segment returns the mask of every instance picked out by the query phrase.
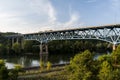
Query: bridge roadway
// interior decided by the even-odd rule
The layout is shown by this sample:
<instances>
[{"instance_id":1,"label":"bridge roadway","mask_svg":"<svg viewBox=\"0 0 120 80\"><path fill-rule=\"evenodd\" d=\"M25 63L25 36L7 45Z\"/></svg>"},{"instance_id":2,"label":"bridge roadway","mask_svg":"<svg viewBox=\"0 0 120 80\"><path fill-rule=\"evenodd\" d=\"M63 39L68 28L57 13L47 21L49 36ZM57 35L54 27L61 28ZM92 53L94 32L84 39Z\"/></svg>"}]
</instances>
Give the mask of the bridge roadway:
<instances>
[{"instance_id":1,"label":"bridge roadway","mask_svg":"<svg viewBox=\"0 0 120 80\"><path fill-rule=\"evenodd\" d=\"M13 38L18 36L22 36L24 39L29 40L35 40L40 42L40 44L47 43L50 41L55 40L65 40L80 39L93 39L105 41L113 44L113 50L115 47L115 45L120 43L120 24L117 24L113 25L107 25L103 26L87 27L79 28L71 29L61 30L51 31L53 30L48 31L35 33L22 34L7 36ZM42 46L40 48L42 51Z\"/></svg>"}]
</instances>

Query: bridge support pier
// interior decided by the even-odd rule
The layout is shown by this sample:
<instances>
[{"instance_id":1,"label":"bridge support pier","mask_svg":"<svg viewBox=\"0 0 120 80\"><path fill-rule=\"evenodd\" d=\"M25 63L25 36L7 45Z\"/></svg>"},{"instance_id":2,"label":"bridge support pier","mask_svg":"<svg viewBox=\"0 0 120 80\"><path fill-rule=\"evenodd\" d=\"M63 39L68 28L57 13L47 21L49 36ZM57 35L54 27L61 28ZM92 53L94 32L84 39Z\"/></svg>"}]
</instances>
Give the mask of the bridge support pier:
<instances>
[{"instance_id":1,"label":"bridge support pier","mask_svg":"<svg viewBox=\"0 0 120 80\"><path fill-rule=\"evenodd\" d=\"M116 50L116 46L117 48L116 44L113 44L113 51Z\"/></svg>"},{"instance_id":2,"label":"bridge support pier","mask_svg":"<svg viewBox=\"0 0 120 80\"><path fill-rule=\"evenodd\" d=\"M42 42L40 45L40 60L44 61L45 63L48 59L48 47L47 43L43 44Z\"/></svg>"},{"instance_id":3,"label":"bridge support pier","mask_svg":"<svg viewBox=\"0 0 120 80\"><path fill-rule=\"evenodd\" d=\"M10 47L13 49L14 42L15 43L19 43L20 45L20 49L23 49L23 37L11 37L13 38L9 38L8 41L10 43Z\"/></svg>"}]
</instances>

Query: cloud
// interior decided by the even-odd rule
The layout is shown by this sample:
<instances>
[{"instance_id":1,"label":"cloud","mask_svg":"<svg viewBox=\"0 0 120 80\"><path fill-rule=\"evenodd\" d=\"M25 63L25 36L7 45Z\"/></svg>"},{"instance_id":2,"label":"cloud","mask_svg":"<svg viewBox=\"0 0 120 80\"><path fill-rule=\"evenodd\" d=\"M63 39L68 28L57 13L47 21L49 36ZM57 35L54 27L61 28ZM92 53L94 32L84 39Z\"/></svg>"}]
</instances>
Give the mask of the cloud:
<instances>
[{"instance_id":1,"label":"cloud","mask_svg":"<svg viewBox=\"0 0 120 80\"><path fill-rule=\"evenodd\" d=\"M73 6L69 5L69 14L70 20L64 24L66 25L64 26L72 26L76 24L79 20L80 16L79 13L73 10L72 11L72 7Z\"/></svg>"},{"instance_id":2,"label":"cloud","mask_svg":"<svg viewBox=\"0 0 120 80\"><path fill-rule=\"evenodd\" d=\"M57 12L54 7L50 1L51 0L11 0L13 1L5 0L0 0L0 30L3 31L10 31L23 33L27 33L43 31L48 30L54 30L70 28L75 28L81 25L80 20L80 16L78 12L74 11L71 10L69 14L68 15L70 16L70 20L67 21L62 23L58 21L60 19L57 19Z\"/></svg>"},{"instance_id":3,"label":"cloud","mask_svg":"<svg viewBox=\"0 0 120 80\"><path fill-rule=\"evenodd\" d=\"M38 27L37 26L36 31L40 30L40 31L55 30L67 29L72 28L76 28L82 25L82 23L80 23L80 16L78 12L77 11L73 11L71 5L69 8L69 14L68 14L70 18L71 19L65 22L62 22L62 23L57 20L57 16L56 15L57 13L54 7L49 0L46 0L47 2L46 1L44 5L44 2L40 2L42 3L38 2L34 3L32 2L32 6L31 7L35 10L36 10L38 14L41 14L41 12L47 15L44 16L48 16L48 21L47 19L44 23L36 25L40 27ZM43 10L44 8L44 11L40 11L42 7ZM35 0L38 1L40 0ZM41 4L38 4L39 3ZM34 4L34 7L33 5Z\"/></svg>"},{"instance_id":4,"label":"cloud","mask_svg":"<svg viewBox=\"0 0 120 80\"><path fill-rule=\"evenodd\" d=\"M43 16L44 16L48 17L45 19L48 19L52 21L55 21L56 19L56 13L54 9L54 8L49 0L32 0L34 1L30 1L30 6L36 14Z\"/></svg>"},{"instance_id":5,"label":"cloud","mask_svg":"<svg viewBox=\"0 0 120 80\"><path fill-rule=\"evenodd\" d=\"M79 22L79 18L81 17L79 15L78 13L75 12L74 13L70 14L70 20L68 22L65 23L65 26L67 26L68 27L69 26L70 27L71 26L72 27L72 26L77 26L77 25L79 26L78 24L79 24L78 22ZM77 25L76 25L77 24Z\"/></svg>"},{"instance_id":6,"label":"cloud","mask_svg":"<svg viewBox=\"0 0 120 80\"><path fill-rule=\"evenodd\" d=\"M54 20L54 18L56 19L52 22L48 22L47 24L41 25L44 26L46 27L41 27L41 30L44 30L42 31L47 30L59 30L66 29L77 28L81 26L82 25L84 24L80 21L80 15L77 11L73 11L71 7L69 9L69 14L68 14L70 19L69 20L65 22L61 22L57 21L57 19L55 13L52 14ZM55 10L55 12L56 12L56 11ZM53 16L53 14L54 14L54 15Z\"/></svg>"},{"instance_id":7,"label":"cloud","mask_svg":"<svg viewBox=\"0 0 120 80\"><path fill-rule=\"evenodd\" d=\"M56 15L56 11L55 11L53 6L49 3L48 7L49 13L48 12L50 22L55 22L57 20Z\"/></svg>"}]
</instances>

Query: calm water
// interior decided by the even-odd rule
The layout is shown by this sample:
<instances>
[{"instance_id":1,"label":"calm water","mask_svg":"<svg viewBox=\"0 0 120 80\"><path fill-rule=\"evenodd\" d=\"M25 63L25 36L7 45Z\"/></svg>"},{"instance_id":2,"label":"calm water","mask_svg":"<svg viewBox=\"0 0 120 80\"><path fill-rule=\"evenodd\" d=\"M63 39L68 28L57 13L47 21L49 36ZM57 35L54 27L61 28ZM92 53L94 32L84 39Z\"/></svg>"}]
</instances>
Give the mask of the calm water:
<instances>
[{"instance_id":1,"label":"calm water","mask_svg":"<svg viewBox=\"0 0 120 80\"><path fill-rule=\"evenodd\" d=\"M4 55L5 56L1 55L0 54L0 59L1 59L5 60L7 68L9 69L14 68L15 63L16 64L19 64L23 66L24 67L28 67L39 66L40 58L39 56L29 56L31 55L27 56L10 56L6 55L8 56ZM53 64L61 64L69 62L70 58L74 56L73 54L53 54L51 55L44 55L42 58L43 60L47 62L48 61L49 61Z\"/></svg>"},{"instance_id":2,"label":"calm water","mask_svg":"<svg viewBox=\"0 0 120 80\"><path fill-rule=\"evenodd\" d=\"M39 66L40 57L38 56L7 56L3 55L5 56L1 55L0 58L1 59L5 60L7 68L9 69L14 68L15 63L16 64L19 64L23 66L24 67L28 67ZM47 62L48 61L49 61L53 64L61 64L69 62L71 57L74 57L75 54L53 54L51 55L44 55L42 58L43 60ZM99 53L98 52L95 56L95 60L99 55L103 55Z\"/></svg>"}]
</instances>

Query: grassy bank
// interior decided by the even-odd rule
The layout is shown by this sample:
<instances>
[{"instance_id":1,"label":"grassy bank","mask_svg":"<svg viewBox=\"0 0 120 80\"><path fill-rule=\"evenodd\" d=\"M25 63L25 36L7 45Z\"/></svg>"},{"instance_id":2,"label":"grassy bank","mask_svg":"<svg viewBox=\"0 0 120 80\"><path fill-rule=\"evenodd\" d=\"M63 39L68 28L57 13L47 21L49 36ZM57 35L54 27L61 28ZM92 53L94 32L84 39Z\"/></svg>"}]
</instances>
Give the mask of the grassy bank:
<instances>
[{"instance_id":1,"label":"grassy bank","mask_svg":"<svg viewBox=\"0 0 120 80\"><path fill-rule=\"evenodd\" d=\"M40 69L32 70L27 71L27 69L25 72L19 73L19 75L18 80L67 80L67 75L65 71L65 66L59 66L61 67L58 66L56 67L54 67L49 70L45 69L41 70Z\"/></svg>"}]
</instances>

